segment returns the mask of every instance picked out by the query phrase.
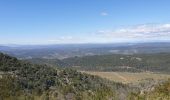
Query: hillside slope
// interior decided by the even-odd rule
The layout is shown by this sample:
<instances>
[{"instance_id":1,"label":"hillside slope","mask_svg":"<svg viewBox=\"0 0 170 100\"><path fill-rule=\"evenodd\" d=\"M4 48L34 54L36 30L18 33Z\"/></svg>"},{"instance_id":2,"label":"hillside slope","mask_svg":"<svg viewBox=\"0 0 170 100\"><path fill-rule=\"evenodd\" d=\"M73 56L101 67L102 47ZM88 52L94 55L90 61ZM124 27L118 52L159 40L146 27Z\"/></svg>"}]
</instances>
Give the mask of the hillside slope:
<instances>
[{"instance_id":1,"label":"hillside slope","mask_svg":"<svg viewBox=\"0 0 170 100\"><path fill-rule=\"evenodd\" d=\"M131 93L131 95L129 97L130 100L170 100L170 79L167 81L162 83L155 87L152 87L150 91L146 92L138 93Z\"/></svg>"},{"instance_id":2,"label":"hillside slope","mask_svg":"<svg viewBox=\"0 0 170 100\"><path fill-rule=\"evenodd\" d=\"M104 79L102 79L96 76L86 75L88 74L83 74L74 70L68 69L60 69L51 67L44 65L38 65L32 64L22 61L20 61L13 57L0 53L0 99L3 100L9 100L13 99L20 100L26 99L27 100L52 100L56 99L61 100L98 100L119 99L125 99L128 95L129 92L133 90L128 87L128 86L118 83L111 82Z\"/></svg>"}]
</instances>

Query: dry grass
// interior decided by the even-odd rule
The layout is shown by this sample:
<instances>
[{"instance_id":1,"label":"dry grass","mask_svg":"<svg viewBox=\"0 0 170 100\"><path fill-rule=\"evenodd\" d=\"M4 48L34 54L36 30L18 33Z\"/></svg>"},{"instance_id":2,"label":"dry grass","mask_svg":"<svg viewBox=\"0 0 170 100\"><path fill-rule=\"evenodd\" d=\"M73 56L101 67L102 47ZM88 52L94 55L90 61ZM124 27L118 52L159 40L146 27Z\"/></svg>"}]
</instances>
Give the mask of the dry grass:
<instances>
[{"instance_id":1,"label":"dry grass","mask_svg":"<svg viewBox=\"0 0 170 100\"><path fill-rule=\"evenodd\" d=\"M83 71L81 72L86 73L88 74L100 76L100 77L108 79L112 81L121 82L126 84L127 83L136 83L140 82L140 80L151 78L155 80L167 79L170 78L170 75L164 74L159 74L147 72L138 73L122 72L103 72L87 71Z\"/></svg>"}]
</instances>

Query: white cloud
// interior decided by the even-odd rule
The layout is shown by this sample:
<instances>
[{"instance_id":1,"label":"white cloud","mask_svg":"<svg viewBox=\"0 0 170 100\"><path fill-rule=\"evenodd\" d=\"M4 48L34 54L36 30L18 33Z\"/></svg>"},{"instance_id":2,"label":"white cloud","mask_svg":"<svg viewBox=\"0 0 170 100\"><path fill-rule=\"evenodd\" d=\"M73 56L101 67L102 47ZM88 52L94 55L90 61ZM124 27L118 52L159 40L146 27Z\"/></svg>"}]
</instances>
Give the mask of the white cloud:
<instances>
[{"instance_id":1,"label":"white cloud","mask_svg":"<svg viewBox=\"0 0 170 100\"><path fill-rule=\"evenodd\" d=\"M50 42L58 42L66 40L69 41L67 40L72 40L74 38L71 36L61 36L63 37L58 37L54 39L48 40Z\"/></svg>"},{"instance_id":2,"label":"white cloud","mask_svg":"<svg viewBox=\"0 0 170 100\"><path fill-rule=\"evenodd\" d=\"M137 25L124 28L117 29L108 31L109 30L105 31L100 31L98 32L99 36L101 36L105 38L110 38L117 39L115 38L119 39L117 38L122 39L152 39L169 38L170 40L170 24L145 24L141 25Z\"/></svg>"},{"instance_id":3,"label":"white cloud","mask_svg":"<svg viewBox=\"0 0 170 100\"><path fill-rule=\"evenodd\" d=\"M85 40L87 39L80 37L66 36L61 36L63 37L58 37L48 40L49 43L71 43L69 44L74 43L85 43Z\"/></svg>"},{"instance_id":4,"label":"white cloud","mask_svg":"<svg viewBox=\"0 0 170 100\"><path fill-rule=\"evenodd\" d=\"M153 41L162 40L170 40L170 24L144 24L140 25L136 25L120 28L112 30L101 30L91 34L87 34L82 36L83 35L75 36L65 36L54 38L48 41L50 43L101 43L118 42L123 42L140 41L150 41L155 40Z\"/></svg>"},{"instance_id":5,"label":"white cloud","mask_svg":"<svg viewBox=\"0 0 170 100\"><path fill-rule=\"evenodd\" d=\"M101 12L100 15L103 16L108 16L108 13L106 12Z\"/></svg>"}]
</instances>

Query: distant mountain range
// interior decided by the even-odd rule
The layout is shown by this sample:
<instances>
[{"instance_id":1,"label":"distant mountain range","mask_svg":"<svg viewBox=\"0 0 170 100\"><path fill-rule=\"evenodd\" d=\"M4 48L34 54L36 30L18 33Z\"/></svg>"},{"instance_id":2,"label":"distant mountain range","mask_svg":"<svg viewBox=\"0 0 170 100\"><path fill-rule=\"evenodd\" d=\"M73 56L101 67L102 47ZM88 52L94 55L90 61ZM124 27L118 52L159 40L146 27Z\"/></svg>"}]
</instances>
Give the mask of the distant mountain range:
<instances>
[{"instance_id":1,"label":"distant mountain range","mask_svg":"<svg viewBox=\"0 0 170 100\"><path fill-rule=\"evenodd\" d=\"M78 56L78 57L85 56L96 55L115 54L123 54L127 55L132 54L141 54L160 53L169 53L170 51L170 42L147 42L145 43L123 43L97 44L66 44L48 45L4 45L0 46L0 51L16 57L22 59L42 58L47 59L64 59L66 58Z\"/></svg>"}]
</instances>

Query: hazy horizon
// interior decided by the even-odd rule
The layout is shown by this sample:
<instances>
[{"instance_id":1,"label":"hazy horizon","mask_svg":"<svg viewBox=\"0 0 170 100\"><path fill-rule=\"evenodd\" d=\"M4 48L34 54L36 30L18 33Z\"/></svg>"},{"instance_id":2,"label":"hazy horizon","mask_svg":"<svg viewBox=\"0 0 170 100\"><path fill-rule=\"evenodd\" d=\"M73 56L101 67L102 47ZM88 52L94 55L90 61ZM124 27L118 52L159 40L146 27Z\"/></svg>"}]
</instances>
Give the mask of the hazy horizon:
<instances>
[{"instance_id":1,"label":"hazy horizon","mask_svg":"<svg viewBox=\"0 0 170 100\"><path fill-rule=\"evenodd\" d=\"M115 42L101 43L59 43L47 44L43 43L45 44L34 44L36 43L32 44L18 44L20 43L16 44L11 43L5 44L0 44L0 46L16 47L19 46L46 46L61 45L105 45L106 44L107 45L118 44L116 45L121 44L119 45L124 44L143 44L147 43L145 44L152 43L170 43L170 41L141 41L143 42L139 41L137 42L135 41L133 42Z\"/></svg>"}]
</instances>

